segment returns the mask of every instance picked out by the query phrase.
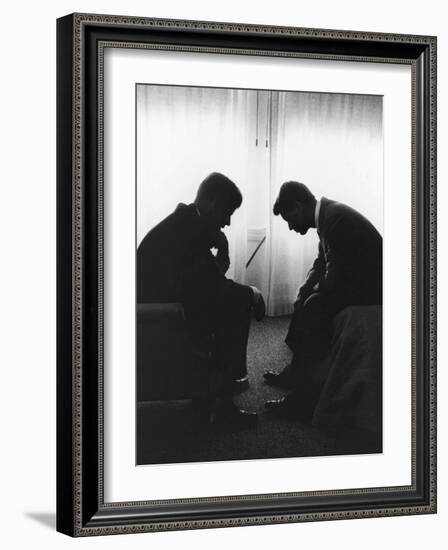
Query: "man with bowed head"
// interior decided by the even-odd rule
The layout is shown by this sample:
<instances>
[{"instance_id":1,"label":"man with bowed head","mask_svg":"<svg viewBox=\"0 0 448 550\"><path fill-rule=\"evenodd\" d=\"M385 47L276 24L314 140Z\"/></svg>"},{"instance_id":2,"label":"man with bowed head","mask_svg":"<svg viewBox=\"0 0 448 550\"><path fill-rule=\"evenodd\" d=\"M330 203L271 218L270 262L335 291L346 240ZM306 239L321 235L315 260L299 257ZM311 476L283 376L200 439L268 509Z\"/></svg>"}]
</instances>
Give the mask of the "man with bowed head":
<instances>
[{"instance_id":1,"label":"man with bowed head","mask_svg":"<svg viewBox=\"0 0 448 550\"><path fill-rule=\"evenodd\" d=\"M263 318L265 309L263 297L257 288L239 284L224 276L230 266L228 241L222 229L230 225L232 216L242 203L242 196L237 186L229 178L219 173L212 173L200 183L194 202L188 205L182 203L167 217L147 233L137 250L137 290L139 303L177 302L183 305L187 327L194 345L199 349L211 350L213 366L218 378L215 393L203 402L217 425L233 428L249 428L255 426L257 419L256 413L238 409L232 398L236 383L246 376L246 355L251 313L258 321ZM215 256L212 249L218 250Z\"/></svg>"},{"instance_id":2,"label":"man with bowed head","mask_svg":"<svg viewBox=\"0 0 448 550\"><path fill-rule=\"evenodd\" d=\"M294 312L285 341L293 351L293 360L280 372L270 371L264 373L265 382L270 385L288 388L294 390L283 398L266 402L266 409L279 416L310 420L319 395L320 388L313 380L313 368L319 355L331 337L333 319L343 308L353 305L376 305L382 303L382 237L370 221L350 206L322 197L319 201L303 183L288 181L282 185L273 209L274 215L280 215L292 231L305 235L310 228L316 228L319 237L318 256L300 289L294 305Z\"/></svg>"}]
</instances>

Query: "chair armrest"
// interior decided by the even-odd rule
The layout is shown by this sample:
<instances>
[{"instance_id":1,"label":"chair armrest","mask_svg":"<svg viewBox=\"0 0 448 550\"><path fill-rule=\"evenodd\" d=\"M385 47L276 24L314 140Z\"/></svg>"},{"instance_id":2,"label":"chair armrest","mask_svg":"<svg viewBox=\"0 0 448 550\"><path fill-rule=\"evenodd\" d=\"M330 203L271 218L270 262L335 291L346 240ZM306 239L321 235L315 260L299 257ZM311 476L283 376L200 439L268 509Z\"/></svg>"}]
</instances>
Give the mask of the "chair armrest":
<instances>
[{"instance_id":1,"label":"chair armrest","mask_svg":"<svg viewBox=\"0 0 448 550\"><path fill-rule=\"evenodd\" d=\"M145 323L159 323L176 324L178 323L183 324L185 318L182 304L176 303L137 303L137 316L138 322Z\"/></svg>"}]
</instances>

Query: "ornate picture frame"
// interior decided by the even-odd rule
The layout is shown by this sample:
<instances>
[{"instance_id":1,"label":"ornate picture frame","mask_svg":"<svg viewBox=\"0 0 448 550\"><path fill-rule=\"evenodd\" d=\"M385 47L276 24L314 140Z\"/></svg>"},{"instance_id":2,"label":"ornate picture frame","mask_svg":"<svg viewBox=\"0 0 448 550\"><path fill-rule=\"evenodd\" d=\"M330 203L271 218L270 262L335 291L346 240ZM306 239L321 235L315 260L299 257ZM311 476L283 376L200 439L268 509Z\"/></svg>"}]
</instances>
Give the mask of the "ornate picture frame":
<instances>
[{"instance_id":1,"label":"ornate picture frame","mask_svg":"<svg viewBox=\"0 0 448 550\"><path fill-rule=\"evenodd\" d=\"M73 14L57 20L57 210L58 252L57 447L57 530L71 536L83 536L280 523L436 513L436 43L436 37L268 26L86 14ZM411 143L412 203L409 207L412 219L412 355L409 359L412 380L411 483L407 485L250 494L225 496L153 499L149 490L146 500L105 502L104 455L104 249L104 51L108 46L132 50L146 48L167 51L208 52L220 55L240 55L407 65L411 67L412 81Z\"/></svg>"}]
</instances>

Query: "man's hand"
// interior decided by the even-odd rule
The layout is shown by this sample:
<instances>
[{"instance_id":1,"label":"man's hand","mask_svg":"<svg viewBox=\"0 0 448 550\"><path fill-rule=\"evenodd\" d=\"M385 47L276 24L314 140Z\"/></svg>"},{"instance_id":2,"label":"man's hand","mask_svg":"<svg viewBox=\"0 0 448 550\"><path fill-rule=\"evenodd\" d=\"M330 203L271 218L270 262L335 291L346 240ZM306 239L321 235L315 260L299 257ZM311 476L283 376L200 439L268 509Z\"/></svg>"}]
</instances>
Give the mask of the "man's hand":
<instances>
[{"instance_id":1,"label":"man's hand","mask_svg":"<svg viewBox=\"0 0 448 550\"><path fill-rule=\"evenodd\" d=\"M253 293L253 312L255 320L260 321L264 318L266 309L264 300L261 292L256 286L251 286Z\"/></svg>"},{"instance_id":2,"label":"man's hand","mask_svg":"<svg viewBox=\"0 0 448 550\"><path fill-rule=\"evenodd\" d=\"M310 288L308 285L304 285L299 289L297 297L294 303L294 313L301 309L306 301L314 292L318 292L320 283L318 281L315 285Z\"/></svg>"},{"instance_id":3,"label":"man's hand","mask_svg":"<svg viewBox=\"0 0 448 550\"><path fill-rule=\"evenodd\" d=\"M228 253L219 251L215 257L215 260L222 272L223 273L225 274L228 270L230 266L230 259Z\"/></svg>"},{"instance_id":4,"label":"man's hand","mask_svg":"<svg viewBox=\"0 0 448 550\"><path fill-rule=\"evenodd\" d=\"M228 241L226 236L223 232L219 230L214 234L209 247L217 250L217 253L215 257L216 262L224 275L230 267L229 248Z\"/></svg>"},{"instance_id":5,"label":"man's hand","mask_svg":"<svg viewBox=\"0 0 448 550\"><path fill-rule=\"evenodd\" d=\"M302 288L299 292L295 302L294 303L294 313L295 313L300 309L302 308L305 302L308 297L308 295Z\"/></svg>"},{"instance_id":6,"label":"man's hand","mask_svg":"<svg viewBox=\"0 0 448 550\"><path fill-rule=\"evenodd\" d=\"M228 241L226 236L223 232L219 230L213 236L210 247L213 248L217 249L218 253L224 254L224 253L228 255L229 251L229 246Z\"/></svg>"}]
</instances>

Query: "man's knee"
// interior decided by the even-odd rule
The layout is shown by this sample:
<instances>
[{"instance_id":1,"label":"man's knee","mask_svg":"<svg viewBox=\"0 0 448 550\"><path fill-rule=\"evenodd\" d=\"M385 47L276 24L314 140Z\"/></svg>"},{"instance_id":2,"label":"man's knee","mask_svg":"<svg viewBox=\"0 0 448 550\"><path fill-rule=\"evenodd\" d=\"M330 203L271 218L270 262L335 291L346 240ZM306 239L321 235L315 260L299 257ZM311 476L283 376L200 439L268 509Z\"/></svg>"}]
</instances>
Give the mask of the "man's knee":
<instances>
[{"instance_id":1,"label":"man's knee","mask_svg":"<svg viewBox=\"0 0 448 550\"><path fill-rule=\"evenodd\" d=\"M229 289L222 293L218 302L218 307L221 317L238 318L246 318L250 313L252 306L252 296L247 292L243 292L238 288L233 289Z\"/></svg>"},{"instance_id":2,"label":"man's knee","mask_svg":"<svg viewBox=\"0 0 448 550\"><path fill-rule=\"evenodd\" d=\"M328 337L331 332L331 321L334 315L332 307L332 302L327 299L322 294L314 293L304 303L305 322L308 334L317 333L324 338Z\"/></svg>"}]
</instances>

